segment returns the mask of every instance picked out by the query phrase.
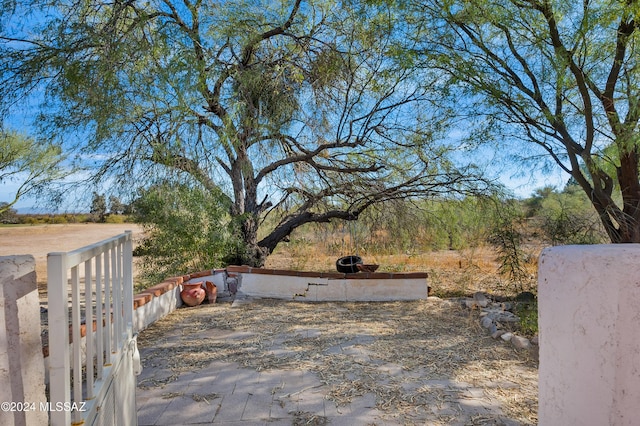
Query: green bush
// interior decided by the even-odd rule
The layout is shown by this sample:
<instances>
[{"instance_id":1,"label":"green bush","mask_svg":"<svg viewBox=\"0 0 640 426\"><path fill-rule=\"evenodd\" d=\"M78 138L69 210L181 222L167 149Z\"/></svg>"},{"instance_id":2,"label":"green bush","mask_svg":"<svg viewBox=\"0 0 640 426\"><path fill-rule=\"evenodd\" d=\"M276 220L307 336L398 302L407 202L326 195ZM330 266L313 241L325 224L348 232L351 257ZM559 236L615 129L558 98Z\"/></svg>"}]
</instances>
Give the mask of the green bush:
<instances>
[{"instance_id":1,"label":"green bush","mask_svg":"<svg viewBox=\"0 0 640 426\"><path fill-rule=\"evenodd\" d=\"M142 190L139 197L134 203L134 221L143 225L146 234L135 253L143 257L142 267L144 276L150 284L170 276L209 269L226 265L228 257L237 252L240 244L235 232L236 228L229 214L228 206L221 194L212 194L199 187L176 183L163 182L148 189Z\"/></svg>"},{"instance_id":2,"label":"green bush","mask_svg":"<svg viewBox=\"0 0 640 426\"><path fill-rule=\"evenodd\" d=\"M514 200L510 200L496 204L495 222L490 231L489 241L495 248L498 254L498 259L499 264L498 273L507 278L513 287L514 292L520 292L524 290L525 284L530 279L527 267L527 259L529 257L522 247L523 234L522 223L524 218L520 204Z\"/></svg>"},{"instance_id":3,"label":"green bush","mask_svg":"<svg viewBox=\"0 0 640 426\"><path fill-rule=\"evenodd\" d=\"M68 220L66 216L64 215L56 215L52 216L48 222L48 223L57 224L67 224L68 222Z\"/></svg>"},{"instance_id":4,"label":"green bush","mask_svg":"<svg viewBox=\"0 0 640 426\"><path fill-rule=\"evenodd\" d=\"M529 303L527 304L518 304L516 307L515 314L520 318L519 324L519 328L520 332L528 336L532 336L538 334L538 310L537 303Z\"/></svg>"},{"instance_id":5,"label":"green bush","mask_svg":"<svg viewBox=\"0 0 640 426\"><path fill-rule=\"evenodd\" d=\"M578 186L568 186L562 193L552 192L542 201L539 215L541 224L540 225L546 239L553 245L582 244L595 244L608 241L600 220L587 197Z\"/></svg>"},{"instance_id":6,"label":"green bush","mask_svg":"<svg viewBox=\"0 0 640 426\"><path fill-rule=\"evenodd\" d=\"M105 217L105 223L114 224L122 224L126 222L126 216L117 214L111 214Z\"/></svg>"}]
</instances>

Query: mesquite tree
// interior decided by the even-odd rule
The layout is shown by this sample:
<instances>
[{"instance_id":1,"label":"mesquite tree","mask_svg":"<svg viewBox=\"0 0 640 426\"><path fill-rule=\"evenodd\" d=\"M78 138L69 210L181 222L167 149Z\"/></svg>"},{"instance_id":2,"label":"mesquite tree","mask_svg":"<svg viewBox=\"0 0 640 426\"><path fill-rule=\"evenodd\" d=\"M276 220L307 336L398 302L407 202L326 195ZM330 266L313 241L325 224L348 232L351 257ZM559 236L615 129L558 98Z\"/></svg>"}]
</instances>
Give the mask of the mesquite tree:
<instances>
[{"instance_id":1,"label":"mesquite tree","mask_svg":"<svg viewBox=\"0 0 640 426\"><path fill-rule=\"evenodd\" d=\"M226 197L247 248L241 262L261 266L266 256L297 227L310 222L325 222L334 219L354 220L369 205L399 198L475 189L480 181L474 168L457 166L448 156L453 147L442 142L447 122L446 110L435 114L428 82L440 78L437 72L403 66L406 56L396 41L404 26L390 19L391 10L385 6L369 7L353 2L158 0L5 2L0 52L0 95L5 104L36 90L42 101L39 118L42 132L66 138L67 150L77 140L77 148L94 159L98 177L120 178L125 185L147 185L174 172L201 188ZM281 216L270 229L258 229L270 211ZM23 15L32 13L38 18L26 21Z\"/></svg>"},{"instance_id":2,"label":"mesquite tree","mask_svg":"<svg viewBox=\"0 0 640 426\"><path fill-rule=\"evenodd\" d=\"M613 243L640 242L640 183L639 179L640 141L640 4L636 1L609 1L593 0L578 2L559 0L418 0L397 3L407 15L406 20L415 24L409 49L426 66L437 68L450 75L444 84L460 106L464 98L474 116L483 115L486 133L479 131L473 137L491 136L504 149L523 140L531 149L521 146L522 158L547 161L565 171L589 197Z\"/></svg>"},{"instance_id":3,"label":"mesquite tree","mask_svg":"<svg viewBox=\"0 0 640 426\"><path fill-rule=\"evenodd\" d=\"M0 202L0 214L7 212L22 198L41 194L57 180L62 179L71 172L63 167L64 156L59 145L42 140L35 140L17 132L5 130L0 125L0 184L6 184L12 182L16 182L16 187L8 201Z\"/></svg>"}]
</instances>

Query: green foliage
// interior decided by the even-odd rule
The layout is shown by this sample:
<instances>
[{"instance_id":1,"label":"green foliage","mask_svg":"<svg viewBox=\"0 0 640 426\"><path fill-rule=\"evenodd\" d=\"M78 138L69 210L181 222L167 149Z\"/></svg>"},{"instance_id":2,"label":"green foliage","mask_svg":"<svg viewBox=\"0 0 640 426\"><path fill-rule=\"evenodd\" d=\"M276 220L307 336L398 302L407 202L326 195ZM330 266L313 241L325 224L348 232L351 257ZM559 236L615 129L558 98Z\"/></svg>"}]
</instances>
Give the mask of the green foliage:
<instances>
[{"instance_id":1,"label":"green foliage","mask_svg":"<svg viewBox=\"0 0 640 426\"><path fill-rule=\"evenodd\" d=\"M524 334L528 336L533 336L538 334L538 310L537 301L532 303L520 303L516 304L515 313L520 319L519 324L519 330Z\"/></svg>"},{"instance_id":2,"label":"green foliage","mask_svg":"<svg viewBox=\"0 0 640 426\"><path fill-rule=\"evenodd\" d=\"M219 267L227 264L228 257L236 255L241 246L236 233L237 228L228 213L228 206L221 195L215 195L198 187L182 184L163 182L140 191L140 196L134 203L134 221L143 225L145 232L145 236L135 253L143 256L143 273L150 283L157 282L170 276Z\"/></svg>"},{"instance_id":3,"label":"green foliage","mask_svg":"<svg viewBox=\"0 0 640 426\"><path fill-rule=\"evenodd\" d=\"M47 135L63 138L77 135L79 153L96 159L95 179L105 178L123 185L159 176L180 180L187 176L217 197L224 190L231 215L238 221L247 252L238 255L257 265L291 232L304 224L358 216L372 204L400 199L485 189L490 185L477 171L449 160L455 154L461 163L478 157L462 156L447 136L449 132L448 112L439 108L440 89L430 84L441 80L438 72L413 65L415 54L403 50L399 44L408 29L389 6L380 3L370 7L364 2L302 1L225 1L95 2L79 1L39 2L15 0L15 12L4 15L0 46L0 106L8 109L17 96L29 96L32 92L46 93L39 108L39 128ZM270 232L259 229L270 210L280 215ZM409 250L412 244L407 233L402 244Z\"/></svg>"},{"instance_id":4,"label":"green foliage","mask_svg":"<svg viewBox=\"0 0 640 426\"><path fill-rule=\"evenodd\" d=\"M121 215L127 210L127 206L121 202L119 198L112 194L109 198L109 212L112 214Z\"/></svg>"},{"instance_id":5,"label":"green foliage","mask_svg":"<svg viewBox=\"0 0 640 426\"><path fill-rule=\"evenodd\" d=\"M573 178L588 197L612 243L640 242L640 137L638 131L640 123L640 28L637 2L603 1L574 2L561 0L534 1L468 0L409 0L393 2L409 24L406 49L417 53L421 66L442 70L445 76L441 79L443 100L457 110L465 125L460 131L470 142L497 147L499 157L546 169L557 168Z\"/></svg>"},{"instance_id":6,"label":"green foliage","mask_svg":"<svg viewBox=\"0 0 640 426\"><path fill-rule=\"evenodd\" d=\"M466 197L462 199L446 200L430 202L432 214L427 219L431 220L430 234L438 236L440 244L434 248L445 248L451 250L460 250L481 245L487 239L487 233L493 219L493 204L489 199L482 197Z\"/></svg>"},{"instance_id":7,"label":"green foliage","mask_svg":"<svg viewBox=\"0 0 640 426\"><path fill-rule=\"evenodd\" d=\"M459 250L478 247L485 244L494 219L495 210L493 201L487 198L470 196L459 199L412 199L396 200L372 207L361 214L356 222L322 224L316 225L311 229L317 244L325 244L328 250L340 254L350 254L347 252L387 254L427 252L433 250ZM334 240L336 235L340 236L339 240Z\"/></svg>"},{"instance_id":8,"label":"green foliage","mask_svg":"<svg viewBox=\"0 0 640 426\"><path fill-rule=\"evenodd\" d=\"M543 207L543 202L548 198L556 191L555 187L551 186L544 186L546 187L539 188L535 190L532 196L523 201L526 208L526 217L532 217L538 215L541 211Z\"/></svg>"},{"instance_id":9,"label":"green foliage","mask_svg":"<svg viewBox=\"0 0 640 426\"><path fill-rule=\"evenodd\" d=\"M607 235L597 214L593 209L590 201L581 189L574 183L569 183L561 192L552 187L546 187L536 190L533 196L523 201L527 211L527 215L536 225L540 231L539 237L547 243L554 245L581 244L595 244L607 242Z\"/></svg>"},{"instance_id":10,"label":"green foliage","mask_svg":"<svg viewBox=\"0 0 640 426\"><path fill-rule=\"evenodd\" d=\"M498 260L500 264L498 272L507 278L517 292L524 290L524 284L529 278L529 274L527 270L527 256L522 247L522 232L518 225L522 222L523 215L519 205L516 201L511 200L500 203L496 205L495 222L490 232L489 240L496 249L498 253Z\"/></svg>"},{"instance_id":11,"label":"green foliage","mask_svg":"<svg viewBox=\"0 0 640 426\"><path fill-rule=\"evenodd\" d=\"M540 212L541 227L547 240L554 245L579 244L594 244L606 242L606 234L596 212L591 208L589 200L581 189L574 186L569 186L562 193L552 192L542 202Z\"/></svg>"},{"instance_id":12,"label":"green foliage","mask_svg":"<svg viewBox=\"0 0 640 426\"><path fill-rule=\"evenodd\" d=\"M9 202L0 205L0 213L7 211L22 197L28 194L39 194L55 180L60 179L66 175L61 163L65 157L62 153L61 147L50 142L31 139L15 132L5 131L0 127L0 184L9 181L15 181L19 183L13 199Z\"/></svg>"},{"instance_id":13,"label":"green foliage","mask_svg":"<svg viewBox=\"0 0 640 426\"><path fill-rule=\"evenodd\" d=\"M111 214L107 215L105 219L105 223L114 224L121 224L126 223L126 221L127 217L123 215L122 215Z\"/></svg>"}]
</instances>

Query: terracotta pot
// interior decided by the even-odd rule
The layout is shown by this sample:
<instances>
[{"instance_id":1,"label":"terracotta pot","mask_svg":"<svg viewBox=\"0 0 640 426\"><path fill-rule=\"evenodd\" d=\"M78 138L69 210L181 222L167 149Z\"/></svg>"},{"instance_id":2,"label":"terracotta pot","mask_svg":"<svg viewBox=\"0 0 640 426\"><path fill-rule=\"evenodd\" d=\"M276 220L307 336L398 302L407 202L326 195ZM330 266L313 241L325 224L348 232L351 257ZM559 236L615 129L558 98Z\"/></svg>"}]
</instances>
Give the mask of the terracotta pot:
<instances>
[{"instance_id":1,"label":"terracotta pot","mask_svg":"<svg viewBox=\"0 0 640 426\"><path fill-rule=\"evenodd\" d=\"M216 302L217 298L217 287L214 283L210 281L206 281L205 284L205 289L208 303L211 304Z\"/></svg>"},{"instance_id":2,"label":"terracotta pot","mask_svg":"<svg viewBox=\"0 0 640 426\"><path fill-rule=\"evenodd\" d=\"M204 282L198 282L196 283L182 283L183 289L180 293L181 298L187 306L196 306L201 304L204 299L206 295L205 289L202 286Z\"/></svg>"}]
</instances>

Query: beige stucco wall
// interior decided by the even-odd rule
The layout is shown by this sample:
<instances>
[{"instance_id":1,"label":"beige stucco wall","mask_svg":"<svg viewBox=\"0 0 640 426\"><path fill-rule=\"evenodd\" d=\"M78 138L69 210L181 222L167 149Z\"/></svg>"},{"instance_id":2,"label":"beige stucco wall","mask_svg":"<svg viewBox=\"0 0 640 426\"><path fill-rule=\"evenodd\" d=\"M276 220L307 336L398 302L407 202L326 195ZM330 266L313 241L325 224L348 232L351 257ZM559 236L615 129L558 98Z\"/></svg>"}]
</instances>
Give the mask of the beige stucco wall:
<instances>
[{"instance_id":1,"label":"beige stucco wall","mask_svg":"<svg viewBox=\"0 0 640 426\"><path fill-rule=\"evenodd\" d=\"M306 277L242 273L238 292L247 296L289 299L304 301L381 301L414 300L426 299L428 292L427 278L391 278L369 279L342 279L319 277Z\"/></svg>"},{"instance_id":2,"label":"beige stucco wall","mask_svg":"<svg viewBox=\"0 0 640 426\"><path fill-rule=\"evenodd\" d=\"M539 425L640 425L640 244L620 245L569 246L546 249L542 252L539 263L539 302L540 354L539 383Z\"/></svg>"},{"instance_id":3,"label":"beige stucco wall","mask_svg":"<svg viewBox=\"0 0 640 426\"><path fill-rule=\"evenodd\" d=\"M46 402L44 379L44 363L42 351L40 319L40 310L35 271L35 260L33 256L0 256L0 403L4 403L0 413L0 425L45 425L48 421L48 412L40 406Z\"/></svg>"}]
</instances>

